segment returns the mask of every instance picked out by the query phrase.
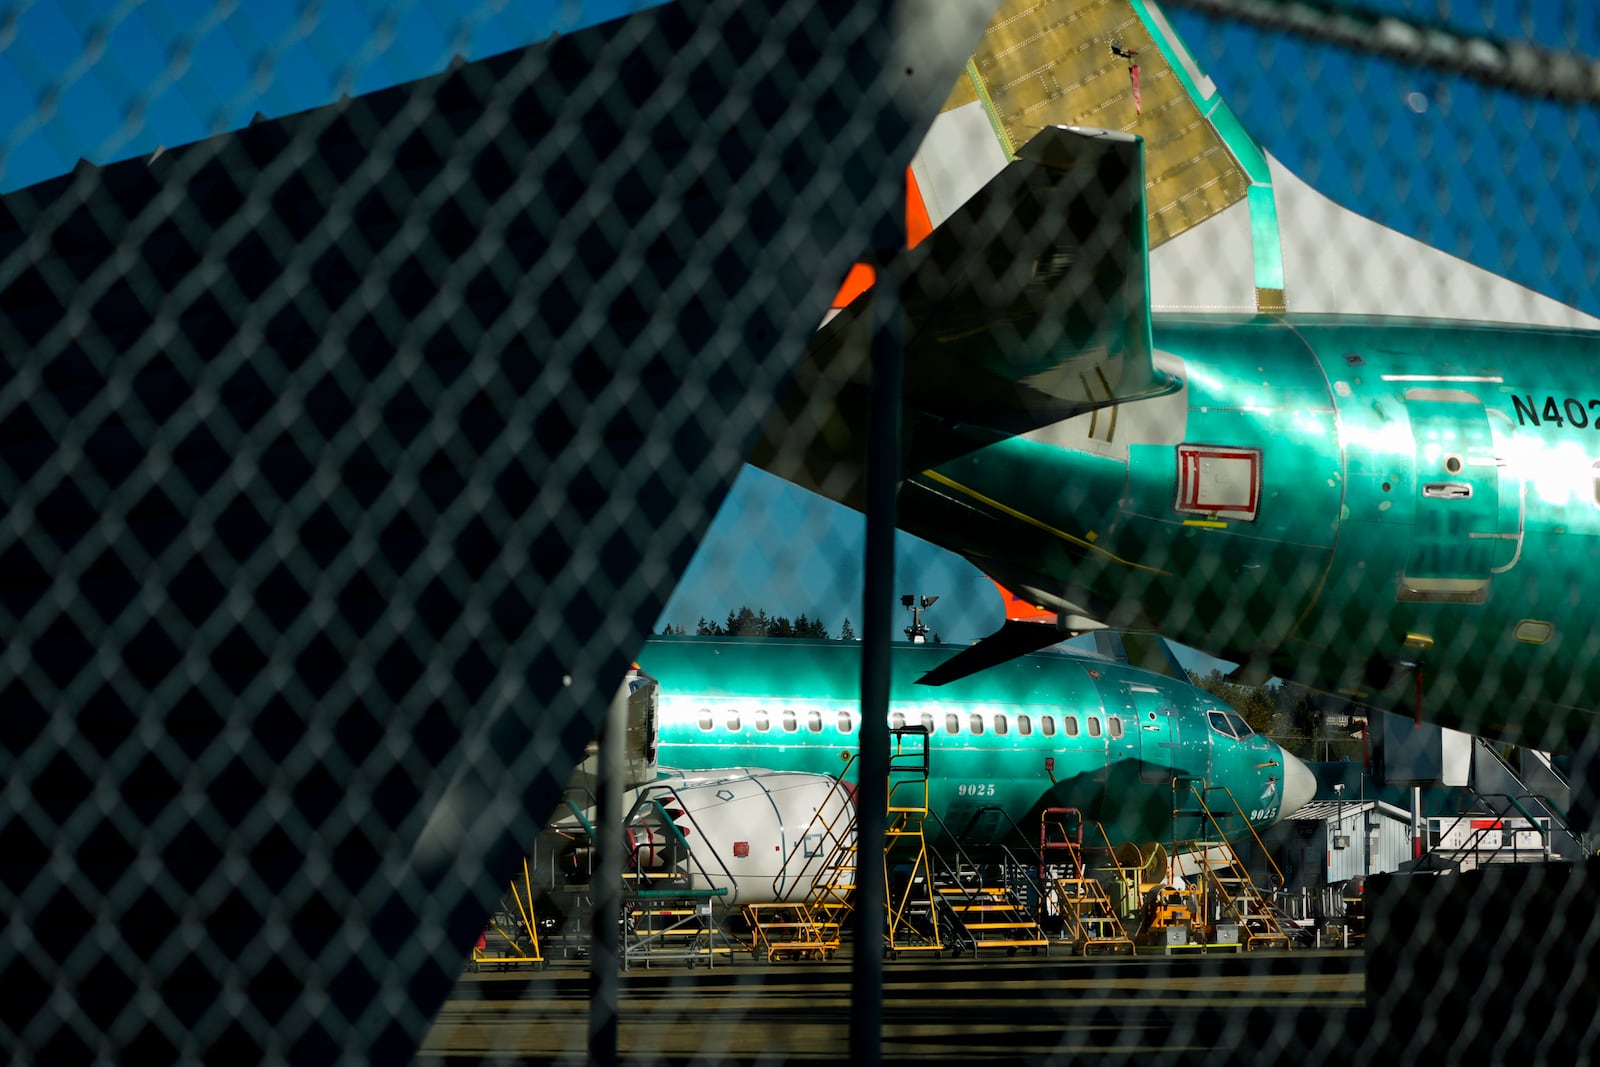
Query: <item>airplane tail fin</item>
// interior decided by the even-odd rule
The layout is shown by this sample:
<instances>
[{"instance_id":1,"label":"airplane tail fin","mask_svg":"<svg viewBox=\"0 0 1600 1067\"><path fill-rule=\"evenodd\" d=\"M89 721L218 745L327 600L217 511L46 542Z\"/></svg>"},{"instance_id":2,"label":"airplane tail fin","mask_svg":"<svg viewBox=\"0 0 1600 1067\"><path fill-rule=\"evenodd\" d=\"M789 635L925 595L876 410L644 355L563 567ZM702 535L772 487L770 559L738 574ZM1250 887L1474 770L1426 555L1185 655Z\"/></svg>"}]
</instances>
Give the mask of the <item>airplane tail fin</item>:
<instances>
[{"instance_id":1,"label":"airplane tail fin","mask_svg":"<svg viewBox=\"0 0 1600 1067\"><path fill-rule=\"evenodd\" d=\"M922 470L1000 439L1112 404L1164 393L1175 384L1153 364L1148 289L1148 256L1142 144L1137 137L1098 129L1053 127L1040 131L995 175L903 258L900 297L906 319L905 386L908 470ZM869 288L823 326L751 462L791 481L845 503L857 503L862 483L873 290Z\"/></svg>"}]
</instances>

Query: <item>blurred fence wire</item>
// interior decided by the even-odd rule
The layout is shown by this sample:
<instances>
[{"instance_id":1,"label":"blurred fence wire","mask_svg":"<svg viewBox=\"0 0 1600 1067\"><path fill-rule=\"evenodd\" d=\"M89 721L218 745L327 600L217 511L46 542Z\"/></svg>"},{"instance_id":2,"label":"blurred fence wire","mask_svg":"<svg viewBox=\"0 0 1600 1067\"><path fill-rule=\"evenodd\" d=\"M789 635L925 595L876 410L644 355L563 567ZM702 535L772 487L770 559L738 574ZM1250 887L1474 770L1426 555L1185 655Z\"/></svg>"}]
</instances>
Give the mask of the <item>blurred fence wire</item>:
<instances>
[{"instance_id":1,"label":"blurred fence wire","mask_svg":"<svg viewBox=\"0 0 1600 1067\"><path fill-rule=\"evenodd\" d=\"M340 65L405 47L411 9L320 64L321 106L248 118L249 93L202 108L241 121L193 143L168 143L172 85L224 24L248 70L331 48L314 24L349 12L309 5L260 33L219 8L156 36L171 48L116 69L123 16L85 26L32 113L7 120L6 174L27 173L26 145L66 145L83 78L131 82L108 152L0 198L0 861L0 1046L14 1062L383 1061L425 1056L583 1061L581 955L549 981L458 984L477 938L594 738L615 686L654 628L735 613L750 587L733 572L704 582L682 618L662 614L747 459L853 503L864 430L864 367L808 363L808 345L851 264L890 255L906 242L905 174L928 127L962 103L984 104L999 144L1060 121L1116 128L1107 111L1062 116L1045 106L1081 89L1053 67L1007 68L1025 48L1080 49L1139 119L1182 92L1148 51L1143 85L1126 46L1169 17L1146 0L991 3L679 0L372 91ZM1380 1062L1407 1048L1553 1061L1593 1040L1596 940L1593 863L1530 875L1521 898L1555 901L1535 918L1410 898L1381 917L1396 938L1370 952L1363 1004L1360 966L1346 957L1312 981L1275 959L1170 965L1119 1004L1111 971L1058 967L1032 986L1026 961L969 974L984 996L952 1004L917 989L885 994L886 1057L1006 1060L1017 1037L1038 1061ZM1490 3L1480 27L1422 17L1412 6L1171 0L1182 25L1257 43L1234 62L1282 74L1297 39L1427 72L1442 85L1561 104L1587 131L1600 90L1591 29L1567 47L1508 35ZM724 972L649 974L624 986L622 1050L628 1062L798 1062L842 1047L847 997L812 1011L742 958ZM1046 262L1049 226L1091 232L1138 193L1149 195L1153 244L1252 197L1250 169L1222 149L1194 146L1196 121L1139 148L1146 189L1120 187L1067 221L1050 208L966 235L986 243L980 274L1038 294L1006 261ZM782 515L744 512L734 533L774 569L812 567L828 615L861 619L855 540L813 543ZM1564 283L1591 296L1600 250L1576 207L1516 221L1575 262ZM1222 604L1219 632L1244 628L1240 587L1314 585L1323 575L1218 573L1183 619ZM1322 113L1293 124L1308 142L1360 119L1359 89L1313 90ZM54 6L0 15L12 73L62 55L18 34ZM1464 166L1455 142L1433 142L1409 197L1424 202ZM1007 330L1010 356L1084 325L1060 307ZM1116 297L1091 273L1070 304L1101 345ZM1250 313L1295 310L1244 244ZM914 473L951 457L916 450L962 419L955 407L910 426ZM1256 979L1268 990L1247 1006L1192 1002L1198 988ZM1531 131L1578 160L1560 179L1594 184L1593 154L1554 127ZM917 363L913 337L910 385L949 387L962 363ZM530 1014L521 1027L475 1014L500 989ZM918 1037L965 1011L974 1019L965 1041ZM1178 269L1222 277L1224 249ZM906 299L940 305L938 287L916 275ZM1503 974L1533 975L1531 996L1501 983ZM775 617L817 608L752 602ZM1349 261L1317 264L1342 285Z\"/></svg>"}]
</instances>

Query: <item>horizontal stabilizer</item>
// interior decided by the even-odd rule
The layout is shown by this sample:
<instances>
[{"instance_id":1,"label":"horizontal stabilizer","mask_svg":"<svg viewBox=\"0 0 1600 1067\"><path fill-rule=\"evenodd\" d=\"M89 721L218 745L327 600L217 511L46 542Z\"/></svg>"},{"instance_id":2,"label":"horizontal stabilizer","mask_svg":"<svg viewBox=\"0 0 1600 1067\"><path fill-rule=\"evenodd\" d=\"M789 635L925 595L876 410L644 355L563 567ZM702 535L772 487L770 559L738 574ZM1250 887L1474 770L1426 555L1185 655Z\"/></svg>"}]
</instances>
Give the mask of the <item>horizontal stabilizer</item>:
<instances>
[{"instance_id":1,"label":"horizontal stabilizer","mask_svg":"<svg viewBox=\"0 0 1600 1067\"><path fill-rule=\"evenodd\" d=\"M1007 620L999 630L960 652L920 678L917 684L939 686L961 679L1020 656L1054 645L1069 637L1052 622L1032 622Z\"/></svg>"},{"instance_id":2,"label":"horizontal stabilizer","mask_svg":"<svg viewBox=\"0 0 1600 1067\"><path fill-rule=\"evenodd\" d=\"M1054 126L1037 133L1007 166L904 257L900 296L905 318L905 467L912 472L947 461L986 444L1112 404L1164 393L1176 386L1153 365L1148 284L1148 257L1142 143L1136 136L1101 130ZM854 503L865 453L866 399L874 301L880 286L867 290L821 329L752 462L780 476L843 502Z\"/></svg>"}]
</instances>

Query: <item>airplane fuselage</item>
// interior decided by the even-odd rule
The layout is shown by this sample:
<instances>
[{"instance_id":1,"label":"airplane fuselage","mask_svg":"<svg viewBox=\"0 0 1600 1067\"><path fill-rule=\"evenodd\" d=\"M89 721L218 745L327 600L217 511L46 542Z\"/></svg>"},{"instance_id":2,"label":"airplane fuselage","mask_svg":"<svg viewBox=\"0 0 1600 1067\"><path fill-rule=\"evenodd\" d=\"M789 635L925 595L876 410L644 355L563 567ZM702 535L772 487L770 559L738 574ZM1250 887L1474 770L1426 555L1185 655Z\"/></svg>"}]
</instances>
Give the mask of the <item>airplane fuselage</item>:
<instances>
[{"instance_id":1,"label":"airplane fuselage","mask_svg":"<svg viewBox=\"0 0 1600 1067\"><path fill-rule=\"evenodd\" d=\"M1155 316L1154 337L1160 367L1184 382L1177 393L1093 412L995 445L911 478L902 494L901 526L964 555L1009 586L1048 607L1122 627L1154 629L1201 650L1390 710L1420 708L1433 721L1548 745L1593 726L1600 703L1600 639L1591 626L1591 595L1600 590L1600 333L1432 321L1292 315L1243 317Z\"/></svg>"},{"instance_id":2,"label":"airplane fuselage","mask_svg":"<svg viewBox=\"0 0 1600 1067\"><path fill-rule=\"evenodd\" d=\"M1173 813L1196 808L1187 791L1191 781L1218 788L1209 799L1219 809L1225 787L1254 826L1270 825L1309 799L1314 786L1308 769L1274 742L1252 733L1227 706L1197 687L1086 653L1038 654L1019 658L937 690L915 684L920 676L958 651L955 646L896 644L892 650L891 727L927 728L929 833L979 845L1018 838L1036 844L1042 810L1068 806L1103 824L1113 843L1188 840L1203 835L1199 819ZM638 657L643 671L660 681L658 760L664 766L695 768L745 765L837 775L859 743L861 649L856 643L831 641L653 638ZM920 739L902 738L907 755L920 751ZM1242 832L1235 814L1221 825L1227 832ZM1180 779L1176 806L1173 779Z\"/></svg>"}]
</instances>

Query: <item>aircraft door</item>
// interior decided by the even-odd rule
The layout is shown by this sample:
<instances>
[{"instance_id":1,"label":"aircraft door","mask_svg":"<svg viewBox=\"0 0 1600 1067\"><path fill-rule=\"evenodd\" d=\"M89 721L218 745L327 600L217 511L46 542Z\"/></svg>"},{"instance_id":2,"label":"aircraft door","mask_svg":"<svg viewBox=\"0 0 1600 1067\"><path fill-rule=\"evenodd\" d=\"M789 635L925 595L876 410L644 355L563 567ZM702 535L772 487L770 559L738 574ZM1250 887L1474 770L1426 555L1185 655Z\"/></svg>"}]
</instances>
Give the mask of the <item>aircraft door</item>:
<instances>
[{"instance_id":1,"label":"aircraft door","mask_svg":"<svg viewBox=\"0 0 1600 1067\"><path fill-rule=\"evenodd\" d=\"M1405 398L1413 433L1416 488L1415 515L1411 547L1397 599L1410 602L1483 603L1502 553L1501 468L1488 415L1481 399L1463 390L1422 388L1407 391ZM1521 536L1518 528L1506 533L1512 540Z\"/></svg>"},{"instance_id":2,"label":"aircraft door","mask_svg":"<svg viewBox=\"0 0 1600 1067\"><path fill-rule=\"evenodd\" d=\"M1181 738L1178 723L1177 709L1165 693L1155 687L1127 682L1124 687L1128 704L1137 720L1138 752L1141 781L1147 784L1160 784L1170 781L1175 768L1180 767Z\"/></svg>"}]
</instances>

